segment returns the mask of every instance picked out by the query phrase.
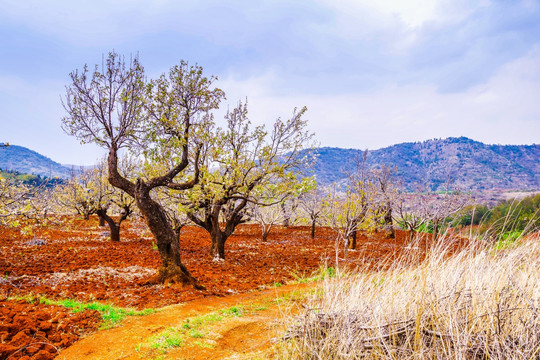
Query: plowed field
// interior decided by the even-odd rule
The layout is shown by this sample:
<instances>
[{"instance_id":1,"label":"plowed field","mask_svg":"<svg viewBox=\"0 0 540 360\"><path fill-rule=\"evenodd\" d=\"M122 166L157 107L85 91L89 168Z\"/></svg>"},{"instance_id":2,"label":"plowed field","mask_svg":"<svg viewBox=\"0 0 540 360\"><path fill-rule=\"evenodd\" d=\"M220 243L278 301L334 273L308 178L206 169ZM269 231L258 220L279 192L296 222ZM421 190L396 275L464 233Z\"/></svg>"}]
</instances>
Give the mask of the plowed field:
<instances>
[{"instance_id":1,"label":"plowed field","mask_svg":"<svg viewBox=\"0 0 540 360\"><path fill-rule=\"evenodd\" d=\"M80 336L96 328L93 311L79 316L80 324L69 331L70 325L58 326L58 317L66 318L65 309L37 304L31 306L32 311L21 310L22 301L5 300L29 295L51 299L75 299L81 301L98 301L123 307L156 308L213 296L222 297L294 282L298 277L310 275L326 263L331 267L335 259L335 236L330 229L318 228L315 239L310 239L308 227L276 227L272 231L267 242L262 242L259 226L255 225L242 225L226 243L226 262L213 262L209 255L210 238L204 230L196 227L184 227L180 239L183 263L207 290L196 290L190 287L160 285L152 281L160 262L158 253L151 235L142 222L123 222L120 243L113 243L108 238L107 227L100 227L96 217L88 221L64 217L45 227L35 229L32 234L23 234L17 229L0 228L0 299L5 299L0 304L1 317L0 330L0 359L48 359L53 357L58 349L67 347ZM359 236L357 250L349 251L347 257L340 251L341 262L351 267L360 266L377 267L401 253L407 246L405 233L397 231L396 239L388 239L378 234ZM31 343L52 344L29 347ZM28 318L28 322L20 321L24 316Z\"/></svg>"}]
</instances>

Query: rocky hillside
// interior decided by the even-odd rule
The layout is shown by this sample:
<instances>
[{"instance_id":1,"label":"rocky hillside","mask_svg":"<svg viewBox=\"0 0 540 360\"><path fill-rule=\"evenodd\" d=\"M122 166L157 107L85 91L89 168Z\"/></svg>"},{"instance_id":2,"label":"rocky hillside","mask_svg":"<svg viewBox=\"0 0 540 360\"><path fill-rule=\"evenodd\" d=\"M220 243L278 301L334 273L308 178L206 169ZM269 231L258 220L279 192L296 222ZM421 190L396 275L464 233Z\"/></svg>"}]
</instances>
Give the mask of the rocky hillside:
<instances>
[{"instance_id":1,"label":"rocky hillside","mask_svg":"<svg viewBox=\"0 0 540 360\"><path fill-rule=\"evenodd\" d=\"M413 189L418 184L427 184L434 190L441 188L449 178L453 184L468 190L511 189L540 189L540 145L489 145L463 137L457 138L438 139L412 143L404 143L377 150L368 151L367 162L368 166L376 168L385 165L397 168L397 175L408 189ZM320 148L316 151L320 154L314 169L314 174L319 182L323 184L343 181L349 168L354 164L354 159L362 156L363 151L352 149L328 148Z\"/></svg>"},{"instance_id":2,"label":"rocky hillside","mask_svg":"<svg viewBox=\"0 0 540 360\"><path fill-rule=\"evenodd\" d=\"M47 177L52 178L56 177L61 178L68 178L71 173L71 169L60 164L36 152L24 147L15 145L11 145L7 147L0 147L0 169L8 171L16 171L20 173L39 175L43 177Z\"/></svg>"},{"instance_id":3,"label":"rocky hillside","mask_svg":"<svg viewBox=\"0 0 540 360\"><path fill-rule=\"evenodd\" d=\"M397 175L406 187L413 190L419 185L427 184L434 190L440 189L449 178L454 185L466 190L489 190L493 189L516 190L540 190L540 145L487 145L464 137L429 140L424 142L404 143L377 150L368 151L367 160L368 167L377 168L385 165L397 168ZM0 146L0 169L44 176L66 178L71 175L71 168L57 163L46 157L24 147L13 145L6 148ZM320 184L326 185L345 181L347 170L353 168L355 159L362 159L363 150L322 147L317 149L318 157L312 173Z\"/></svg>"}]
</instances>

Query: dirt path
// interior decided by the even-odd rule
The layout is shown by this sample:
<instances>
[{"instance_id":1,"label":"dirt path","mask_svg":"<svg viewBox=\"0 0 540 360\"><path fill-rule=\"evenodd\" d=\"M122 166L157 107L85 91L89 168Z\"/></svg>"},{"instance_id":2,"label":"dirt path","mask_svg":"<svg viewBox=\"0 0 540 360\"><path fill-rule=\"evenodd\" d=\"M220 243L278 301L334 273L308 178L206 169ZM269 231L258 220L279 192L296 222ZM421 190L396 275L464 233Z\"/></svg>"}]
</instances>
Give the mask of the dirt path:
<instances>
[{"instance_id":1,"label":"dirt path","mask_svg":"<svg viewBox=\"0 0 540 360\"><path fill-rule=\"evenodd\" d=\"M131 317L124 321L120 327L98 332L81 340L69 348L61 352L57 359L63 360L116 359L188 359L192 360L205 359L265 359L271 356L272 338L278 336L283 327L281 319L283 314L298 311L298 305L313 286L313 283L297 285L289 285L271 289L226 297L212 297L163 308L153 314L141 317ZM170 342L180 346L167 347Z\"/></svg>"}]
</instances>

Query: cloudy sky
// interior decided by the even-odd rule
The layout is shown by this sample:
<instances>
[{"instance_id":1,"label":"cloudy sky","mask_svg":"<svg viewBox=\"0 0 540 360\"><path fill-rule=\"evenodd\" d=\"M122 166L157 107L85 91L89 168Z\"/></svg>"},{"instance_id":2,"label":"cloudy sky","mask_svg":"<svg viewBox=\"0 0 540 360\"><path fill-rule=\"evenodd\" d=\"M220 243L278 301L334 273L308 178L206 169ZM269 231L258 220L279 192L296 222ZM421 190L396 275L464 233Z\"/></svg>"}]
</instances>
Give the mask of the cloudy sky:
<instances>
[{"instance_id":1,"label":"cloudy sky","mask_svg":"<svg viewBox=\"0 0 540 360\"><path fill-rule=\"evenodd\" d=\"M488 143L513 144L540 143L540 1L438 0L304 0L221 1L147 0L85 1L0 0L0 140L31 148L59 162L78 165L92 164L104 151L90 145L82 145L61 131L60 124L64 112L61 102L70 71L101 62L102 55L113 49L127 55L137 52L150 78L159 75L183 59L203 66L207 74L219 76L218 86L227 92L227 104L233 105L240 99L248 98L252 122L267 123L278 117L289 117L294 107L307 106L309 123L321 146L376 149L397 143L455 136L465 136Z\"/></svg>"}]
</instances>

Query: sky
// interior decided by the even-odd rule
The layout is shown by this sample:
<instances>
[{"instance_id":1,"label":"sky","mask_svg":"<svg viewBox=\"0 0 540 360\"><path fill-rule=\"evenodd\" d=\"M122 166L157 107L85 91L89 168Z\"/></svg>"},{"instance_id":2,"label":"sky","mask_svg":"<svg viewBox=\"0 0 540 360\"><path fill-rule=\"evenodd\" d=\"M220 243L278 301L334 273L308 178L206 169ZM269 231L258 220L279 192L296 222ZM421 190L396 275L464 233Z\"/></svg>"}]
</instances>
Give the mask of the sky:
<instances>
[{"instance_id":1,"label":"sky","mask_svg":"<svg viewBox=\"0 0 540 360\"><path fill-rule=\"evenodd\" d=\"M277 117L288 118L296 107L307 106L306 118L320 146L365 149L377 149L403 142L423 141L428 139L464 136L490 144L540 144L540 0L506 1L472 0L275 0L248 1L123 0L110 1L0 0L0 141L27 147L63 164L91 165L106 151L93 145L83 145L62 131L61 120L66 114L61 102L71 71L100 63L104 54L114 50L127 56L137 53L149 77L157 77L182 60L201 65L206 74L218 76L217 85L228 95L221 108L234 107L239 100L248 99L250 119L256 124L271 124Z\"/></svg>"}]
</instances>

